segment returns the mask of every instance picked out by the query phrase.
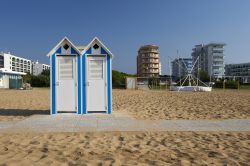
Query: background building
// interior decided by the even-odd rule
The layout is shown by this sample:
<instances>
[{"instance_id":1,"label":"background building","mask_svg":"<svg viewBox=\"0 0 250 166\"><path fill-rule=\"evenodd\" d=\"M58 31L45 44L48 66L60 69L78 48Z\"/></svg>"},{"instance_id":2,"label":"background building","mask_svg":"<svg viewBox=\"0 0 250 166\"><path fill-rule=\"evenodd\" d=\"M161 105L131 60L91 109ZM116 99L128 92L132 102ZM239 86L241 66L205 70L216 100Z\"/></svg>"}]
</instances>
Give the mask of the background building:
<instances>
[{"instance_id":1,"label":"background building","mask_svg":"<svg viewBox=\"0 0 250 166\"><path fill-rule=\"evenodd\" d=\"M162 75L162 71L161 62L159 62L159 75Z\"/></svg>"},{"instance_id":2,"label":"background building","mask_svg":"<svg viewBox=\"0 0 250 166\"><path fill-rule=\"evenodd\" d=\"M32 67L31 60L30 60L23 58L15 56L9 53L2 53L4 52L0 53L0 68L4 68L8 69L12 71L28 73L32 73Z\"/></svg>"},{"instance_id":3,"label":"background building","mask_svg":"<svg viewBox=\"0 0 250 166\"><path fill-rule=\"evenodd\" d=\"M3 57L1 53L0 55L0 68L4 68L4 55Z\"/></svg>"},{"instance_id":4,"label":"background building","mask_svg":"<svg viewBox=\"0 0 250 166\"><path fill-rule=\"evenodd\" d=\"M45 64L40 64L37 60L36 62L32 62L32 61L21 57L15 56L9 53L0 52L0 68L8 69L9 70L15 72L20 72L29 73L35 75L39 75L44 70L50 70L50 66Z\"/></svg>"},{"instance_id":5,"label":"background building","mask_svg":"<svg viewBox=\"0 0 250 166\"><path fill-rule=\"evenodd\" d=\"M36 62L32 62L32 74L37 76L37 75L41 74L44 70L50 70L50 66L45 64L42 64L37 61Z\"/></svg>"},{"instance_id":6,"label":"background building","mask_svg":"<svg viewBox=\"0 0 250 166\"><path fill-rule=\"evenodd\" d=\"M225 75L228 76L240 76L243 82L246 83L250 83L250 63L241 63L237 64L229 64L225 65L225 73L226 71Z\"/></svg>"},{"instance_id":7,"label":"background building","mask_svg":"<svg viewBox=\"0 0 250 166\"><path fill-rule=\"evenodd\" d=\"M160 74L160 64L159 51L159 47L155 45L144 45L146 46L142 46L138 51L137 62L137 76L140 77L158 77Z\"/></svg>"},{"instance_id":8,"label":"background building","mask_svg":"<svg viewBox=\"0 0 250 166\"><path fill-rule=\"evenodd\" d=\"M224 56L223 51L224 53L224 48L225 44L223 43L210 43L206 45L200 44L201 45L196 45L193 49L192 55L193 63L193 65L198 57L199 57L199 67L200 69L205 71L210 76L216 77L220 77L224 75L225 74ZM198 69L198 63L196 63L196 65L194 67L194 72L197 73Z\"/></svg>"},{"instance_id":9,"label":"background building","mask_svg":"<svg viewBox=\"0 0 250 166\"><path fill-rule=\"evenodd\" d=\"M178 58L174 59L171 63L171 66L172 76L177 77L182 77L186 75L190 72L191 72L192 66L192 58Z\"/></svg>"}]
</instances>

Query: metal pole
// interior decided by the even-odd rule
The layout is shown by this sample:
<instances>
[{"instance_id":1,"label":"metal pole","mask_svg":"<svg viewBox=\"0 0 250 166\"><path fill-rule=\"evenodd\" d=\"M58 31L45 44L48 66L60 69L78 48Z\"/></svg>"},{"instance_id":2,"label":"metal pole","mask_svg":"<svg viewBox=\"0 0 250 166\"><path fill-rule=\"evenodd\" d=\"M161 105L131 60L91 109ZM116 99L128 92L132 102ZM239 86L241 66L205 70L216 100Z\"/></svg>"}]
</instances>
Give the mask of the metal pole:
<instances>
[{"instance_id":1,"label":"metal pole","mask_svg":"<svg viewBox=\"0 0 250 166\"><path fill-rule=\"evenodd\" d=\"M189 80L189 86L191 86L190 73L188 77L190 78L188 78Z\"/></svg>"},{"instance_id":2,"label":"metal pole","mask_svg":"<svg viewBox=\"0 0 250 166\"><path fill-rule=\"evenodd\" d=\"M170 91L170 87L172 83L172 73L170 60L169 58L169 69L170 75L169 73L170 77L170 82L169 89ZM167 78L166 81L167 83ZM166 83L166 85L167 85L167 84ZM167 86L166 87L167 89Z\"/></svg>"},{"instance_id":3,"label":"metal pole","mask_svg":"<svg viewBox=\"0 0 250 166\"><path fill-rule=\"evenodd\" d=\"M212 73L213 61L213 57L212 55L212 60L210 70L210 84L211 82Z\"/></svg>"},{"instance_id":4,"label":"metal pole","mask_svg":"<svg viewBox=\"0 0 250 166\"><path fill-rule=\"evenodd\" d=\"M178 63L178 70L180 81L180 85L182 85L181 79L182 81L181 77L181 75L180 72L181 74L180 69L180 58L178 53L178 49L177 51Z\"/></svg>"},{"instance_id":5,"label":"metal pole","mask_svg":"<svg viewBox=\"0 0 250 166\"><path fill-rule=\"evenodd\" d=\"M197 88L199 85L198 86L199 81L198 83L199 79L199 69L200 71L199 64L199 60L200 60L198 55L198 64L197 77Z\"/></svg>"}]
</instances>

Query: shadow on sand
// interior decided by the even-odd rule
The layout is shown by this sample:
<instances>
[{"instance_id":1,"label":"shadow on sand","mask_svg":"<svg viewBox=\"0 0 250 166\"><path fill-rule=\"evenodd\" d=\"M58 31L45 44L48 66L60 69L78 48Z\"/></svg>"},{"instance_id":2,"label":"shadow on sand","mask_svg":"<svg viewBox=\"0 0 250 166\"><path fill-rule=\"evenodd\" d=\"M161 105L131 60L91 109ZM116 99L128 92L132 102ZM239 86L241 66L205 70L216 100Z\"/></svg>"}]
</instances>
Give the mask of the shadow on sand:
<instances>
[{"instance_id":1,"label":"shadow on sand","mask_svg":"<svg viewBox=\"0 0 250 166\"><path fill-rule=\"evenodd\" d=\"M0 116L24 116L39 115L48 115L50 114L50 110L36 110L20 109L1 109L0 107Z\"/></svg>"}]
</instances>

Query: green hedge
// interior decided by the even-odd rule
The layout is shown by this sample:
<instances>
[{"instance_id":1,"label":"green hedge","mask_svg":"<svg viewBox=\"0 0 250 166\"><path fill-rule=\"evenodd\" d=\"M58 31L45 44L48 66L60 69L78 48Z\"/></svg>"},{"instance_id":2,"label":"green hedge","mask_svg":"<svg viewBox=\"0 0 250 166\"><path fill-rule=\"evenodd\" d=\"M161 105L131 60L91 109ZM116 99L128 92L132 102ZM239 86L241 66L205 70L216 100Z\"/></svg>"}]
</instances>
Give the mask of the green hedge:
<instances>
[{"instance_id":1,"label":"green hedge","mask_svg":"<svg viewBox=\"0 0 250 166\"><path fill-rule=\"evenodd\" d=\"M238 89L238 81L234 81L228 80L230 81L226 81L225 84L225 88L228 89ZM216 81L214 86L212 87L219 88L223 88L223 81Z\"/></svg>"},{"instance_id":2,"label":"green hedge","mask_svg":"<svg viewBox=\"0 0 250 166\"><path fill-rule=\"evenodd\" d=\"M50 78L47 76L43 75L40 75L36 76L32 76L31 79L31 86L34 87L49 87L50 85Z\"/></svg>"},{"instance_id":3,"label":"green hedge","mask_svg":"<svg viewBox=\"0 0 250 166\"><path fill-rule=\"evenodd\" d=\"M29 73L23 77L24 83L30 83L32 87L49 87L50 85L50 74L49 70L44 70L41 74L37 76L29 74Z\"/></svg>"},{"instance_id":4,"label":"green hedge","mask_svg":"<svg viewBox=\"0 0 250 166\"><path fill-rule=\"evenodd\" d=\"M134 75L125 73L114 70L112 70L112 84L113 88L119 88L124 89L125 87L125 77L128 76L132 76L132 77L136 75Z\"/></svg>"}]
</instances>

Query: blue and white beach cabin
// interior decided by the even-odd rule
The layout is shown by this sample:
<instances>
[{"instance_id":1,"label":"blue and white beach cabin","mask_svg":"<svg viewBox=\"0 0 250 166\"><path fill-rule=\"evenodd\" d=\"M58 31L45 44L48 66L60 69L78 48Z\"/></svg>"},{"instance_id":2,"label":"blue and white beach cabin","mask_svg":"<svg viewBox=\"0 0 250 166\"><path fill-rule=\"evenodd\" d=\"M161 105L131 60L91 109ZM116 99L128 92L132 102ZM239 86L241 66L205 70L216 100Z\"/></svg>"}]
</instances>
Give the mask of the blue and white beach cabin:
<instances>
[{"instance_id":1,"label":"blue and white beach cabin","mask_svg":"<svg viewBox=\"0 0 250 166\"><path fill-rule=\"evenodd\" d=\"M112 110L112 61L113 55L105 45L96 37L86 46L82 46L76 47L66 36L49 52L47 56L50 57L51 73L50 77L51 85L51 114L54 114L68 112L73 112L77 114L98 113L104 113L111 114Z\"/></svg>"}]
</instances>

